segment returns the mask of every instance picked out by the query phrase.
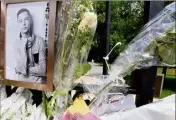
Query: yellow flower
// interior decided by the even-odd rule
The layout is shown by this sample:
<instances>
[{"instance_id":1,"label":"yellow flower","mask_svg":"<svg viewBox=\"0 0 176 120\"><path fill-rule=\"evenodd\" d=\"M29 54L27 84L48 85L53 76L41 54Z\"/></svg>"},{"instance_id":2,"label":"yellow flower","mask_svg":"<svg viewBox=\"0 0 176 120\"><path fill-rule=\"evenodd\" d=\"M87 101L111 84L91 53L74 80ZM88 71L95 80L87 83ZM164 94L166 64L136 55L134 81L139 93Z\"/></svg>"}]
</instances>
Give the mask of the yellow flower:
<instances>
[{"instance_id":1,"label":"yellow flower","mask_svg":"<svg viewBox=\"0 0 176 120\"><path fill-rule=\"evenodd\" d=\"M93 12L85 12L83 15L82 21L80 23L78 27L79 30L84 31L86 30L86 27L91 28L95 28L97 24L97 15Z\"/></svg>"},{"instance_id":2,"label":"yellow flower","mask_svg":"<svg viewBox=\"0 0 176 120\"><path fill-rule=\"evenodd\" d=\"M72 114L79 113L84 115L90 112L89 108L85 102L82 96L78 98L76 98L76 100L72 103L74 104L70 106L67 110Z\"/></svg>"}]
</instances>

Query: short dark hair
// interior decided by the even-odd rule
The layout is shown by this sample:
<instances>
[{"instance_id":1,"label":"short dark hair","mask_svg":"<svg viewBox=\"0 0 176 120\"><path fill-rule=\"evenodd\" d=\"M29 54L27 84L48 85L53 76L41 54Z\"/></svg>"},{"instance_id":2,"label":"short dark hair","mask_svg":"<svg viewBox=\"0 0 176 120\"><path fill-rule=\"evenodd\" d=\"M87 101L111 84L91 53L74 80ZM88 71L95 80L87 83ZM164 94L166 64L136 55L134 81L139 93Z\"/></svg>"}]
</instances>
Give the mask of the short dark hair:
<instances>
[{"instance_id":1,"label":"short dark hair","mask_svg":"<svg viewBox=\"0 0 176 120\"><path fill-rule=\"evenodd\" d=\"M30 15L31 15L28 9L23 8L19 10L17 14L17 18L21 13L26 12Z\"/></svg>"}]
</instances>

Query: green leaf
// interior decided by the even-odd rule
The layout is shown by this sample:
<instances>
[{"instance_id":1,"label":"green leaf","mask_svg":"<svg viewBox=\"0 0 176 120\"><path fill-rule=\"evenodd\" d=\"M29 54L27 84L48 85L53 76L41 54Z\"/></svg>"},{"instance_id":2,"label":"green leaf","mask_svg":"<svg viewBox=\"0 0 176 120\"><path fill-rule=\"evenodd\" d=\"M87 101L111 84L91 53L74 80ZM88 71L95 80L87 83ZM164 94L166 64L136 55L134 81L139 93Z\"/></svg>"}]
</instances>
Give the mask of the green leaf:
<instances>
[{"instance_id":1,"label":"green leaf","mask_svg":"<svg viewBox=\"0 0 176 120\"><path fill-rule=\"evenodd\" d=\"M50 101L47 101L46 97L43 91L43 100L45 111L45 113L47 117L52 116L57 112L58 108L56 101L56 99L58 96L62 96L68 94L68 92L64 91L60 91L62 92L55 92L54 91L53 96Z\"/></svg>"}]
</instances>

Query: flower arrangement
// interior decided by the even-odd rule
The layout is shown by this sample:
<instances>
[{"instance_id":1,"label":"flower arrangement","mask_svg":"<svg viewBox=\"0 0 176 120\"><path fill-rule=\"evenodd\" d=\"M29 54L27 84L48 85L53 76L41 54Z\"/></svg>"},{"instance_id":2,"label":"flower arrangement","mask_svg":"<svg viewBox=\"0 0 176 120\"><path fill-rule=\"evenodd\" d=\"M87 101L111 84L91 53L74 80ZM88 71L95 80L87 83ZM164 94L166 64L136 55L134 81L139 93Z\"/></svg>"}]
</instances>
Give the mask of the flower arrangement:
<instances>
[{"instance_id":1,"label":"flower arrangement","mask_svg":"<svg viewBox=\"0 0 176 120\"><path fill-rule=\"evenodd\" d=\"M59 40L58 44L60 44L55 48L59 48L56 51L55 67L54 74L54 83L56 90L62 89L62 90L66 87L62 85L65 83L64 76L65 78L64 74L67 68L70 68L71 65L76 63L75 58L77 58L77 61L81 61L80 59L86 58L88 53L89 48L91 47L92 43L93 36L96 28L97 23L97 19L96 15L93 11L93 6L92 2L88 0L86 1L76 1L76 0L71 2L67 10L67 17L68 21L66 22L67 24L66 29L58 35ZM73 73L72 68L68 75L66 76L69 77L73 77ZM60 28L61 32L63 28ZM64 23L62 20L61 21ZM64 26L59 26L62 27Z\"/></svg>"},{"instance_id":2,"label":"flower arrangement","mask_svg":"<svg viewBox=\"0 0 176 120\"><path fill-rule=\"evenodd\" d=\"M63 113L66 108L70 105L71 101L69 98L68 91L71 90L71 87L73 83L74 70L76 64L81 63L87 60L88 52L90 48L93 43L93 38L95 31L97 23L97 16L94 11L92 1L88 0L84 1L80 1L74 0L70 2L63 2L62 7L59 14L59 18L58 30L56 38L56 51L55 58L54 79L53 78L54 82L55 91L54 93L49 95L49 97L52 97L50 101L47 100L47 97L48 93L44 94L43 93L43 98L45 109L47 116L52 116L54 115L60 117L61 113ZM82 69L82 68L81 64L80 64L79 68Z\"/></svg>"},{"instance_id":3,"label":"flower arrangement","mask_svg":"<svg viewBox=\"0 0 176 120\"><path fill-rule=\"evenodd\" d=\"M40 118L44 120L49 118L60 119L62 114L68 107L71 103L68 92L71 88L73 82L74 70L76 64L85 61L87 58L88 52L93 42L92 42L97 23L97 17L94 11L92 1L88 0L84 1L71 0L59 2L58 7L59 8L57 21L55 41L55 45L54 76L53 75L54 89L55 91L52 93L47 92L43 92L43 103L39 106L32 105L31 99L32 99L30 91L24 90L23 92L15 93L10 97L4 99L4 104L0 104L3 110L0 118L5 119L12 119L16 118L23 119L35 119ZM12 102L9 107L7 102ZM14 102L14 98L17 99L19 100L15 101ZM14 109L10 109L15 105Z\"/></svg>"},{"instance_id":4,"label":"flower arrangement","mask_svg":"<svg viewBox=\"0 0 176 120\"><path fill-rule=\"evenodd\" d=\"M58 14L58 25L56 26L57 30L55 49L56 49L55 55L54 78L53 76L55 91L52 93L43 92L43 104L38 107L31 105L31 94L27 89L22 93L16 93L9 98L5 99L1 102L1 119L11 119L15 118L24 119L40 119L44 120L49 118L60 119L65 110L66 110L71 102L70 101L68 93L71 88L73 83L74 69L76 64L84 62L87 58L88 52L93 42L92 41L94 33L96 28L97 22L97 16L94 11L92 1L89 0L83 1L72 0L74 1L63 1ZM96 89L97 95L92 101L92 103L98 101L95 107L95 110L101 104L102 106L105 99L96 99L98 98L104 98L108 92L110 85L114 83L116 78L124 77L126 73L135 69L144 67L145 66L158 65L162 63L169 65L175 65L175 46L174 41L175 43L175 17L173 17L173 11L171 11L176 9L168 10L166 9L153 20L148 23L141 31L137 37L129 44L126 50L123 51L112 66L112 70L110 75L104 81L99 88ZM84 107L86 112L85 113L89 112L89 110L85 104L82 98L78 98L77 100L82 103L82 107ZM74 113L77 111L82 112L76 109L75 105L78 104L76 100L72 107L71 105L69 110ZM45 114L43 113L42 105L44 106ZM172 31L167 32L168 28ZM154 58L155 58L156 56L158 64ZM75 115L80 117L80 114ZM173 5L175 9L175 4L173 4ZM169 17L170 21L167 21ZM68 115L69 117L73 115ZM51 99L49 100L49 96Z\"/></svg>"}]
</instances>

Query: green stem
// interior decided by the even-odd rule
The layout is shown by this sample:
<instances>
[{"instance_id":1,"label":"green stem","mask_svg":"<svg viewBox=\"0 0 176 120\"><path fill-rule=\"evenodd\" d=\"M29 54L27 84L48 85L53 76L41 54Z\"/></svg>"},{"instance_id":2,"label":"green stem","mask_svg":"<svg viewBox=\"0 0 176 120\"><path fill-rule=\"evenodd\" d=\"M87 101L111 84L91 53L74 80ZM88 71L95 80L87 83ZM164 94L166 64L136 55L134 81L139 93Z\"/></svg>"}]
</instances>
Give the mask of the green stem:
<instances>
[{"instance_id":1,"label":"green stem","mask_svg":"<svg viewBox=\"0 0 176 120\"><path fill-rule=\"evenodd\" d=\"M48 114L47 109L47 102L48 104L45 94L45 92L42 92L43 101L44 111L45 109L45 114L48 118L48 115L47 112Z\"/></svg>"}]
</instances>

